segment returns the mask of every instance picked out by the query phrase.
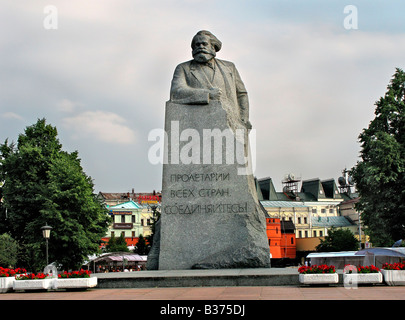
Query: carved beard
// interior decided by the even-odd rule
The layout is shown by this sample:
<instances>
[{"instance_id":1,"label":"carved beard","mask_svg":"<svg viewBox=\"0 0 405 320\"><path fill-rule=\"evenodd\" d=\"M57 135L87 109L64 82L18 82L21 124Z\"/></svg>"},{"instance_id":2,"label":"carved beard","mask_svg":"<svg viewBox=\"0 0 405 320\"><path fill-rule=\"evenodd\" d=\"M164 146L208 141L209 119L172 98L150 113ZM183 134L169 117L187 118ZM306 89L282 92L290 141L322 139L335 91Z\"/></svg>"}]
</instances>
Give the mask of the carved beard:
<instances>
[{"instance_id":1,"label":"carved beard","mask_svg":"<svg viewBox=\"0 0 405 320\"><path fill-rule=\"evenodd\" d=\"M194 49L192 53L193 57L197 62L201 63L205 63L209 61L216 56L216 53L214 49L202 49L196 48L198 49Z\"/></svg>"}]
</instances>

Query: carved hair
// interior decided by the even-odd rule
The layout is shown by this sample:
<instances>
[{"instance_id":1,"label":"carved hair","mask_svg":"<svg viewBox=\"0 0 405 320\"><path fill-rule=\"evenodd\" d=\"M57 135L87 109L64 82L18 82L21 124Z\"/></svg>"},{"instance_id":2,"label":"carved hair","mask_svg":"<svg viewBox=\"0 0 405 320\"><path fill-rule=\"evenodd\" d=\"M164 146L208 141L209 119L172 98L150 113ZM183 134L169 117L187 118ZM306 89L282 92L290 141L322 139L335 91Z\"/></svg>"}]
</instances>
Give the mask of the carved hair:
<instances>
[{"instance_id":1,"label":"carved hair","mask_svg":"<svg viewBox=\"0 0 405 320\"><path fill-rule=\"evenodd\" d=\"M195 39L198 35L204 35L208 37L209 37L211 45L213 45L214 48L217 53L221 48L222 46L221 40L220 42L211 32L204 30L200 30L193 38L191 44L192 49L194 49Z\"/></svg>"}]
</instances>

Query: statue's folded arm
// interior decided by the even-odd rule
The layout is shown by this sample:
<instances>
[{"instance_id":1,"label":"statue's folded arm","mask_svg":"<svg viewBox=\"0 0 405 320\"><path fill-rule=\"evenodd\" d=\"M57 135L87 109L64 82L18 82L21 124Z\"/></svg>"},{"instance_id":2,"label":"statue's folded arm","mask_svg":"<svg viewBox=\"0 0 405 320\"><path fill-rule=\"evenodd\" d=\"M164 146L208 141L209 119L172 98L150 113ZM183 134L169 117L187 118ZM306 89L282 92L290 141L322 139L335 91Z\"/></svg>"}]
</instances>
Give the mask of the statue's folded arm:
<instances>
[{"instance_id":1,"label":"statue's folded arm","mask_svg":"<svg viewBox=\"0 0 405 320\"><path fill-rule=\"evenodd\" d=\"M209 90L204 88L199 88L191 87L188 82L186 73L183 66L179 64L176 68L173 76L170 93L170 101L181 104L209 104Z\"/></svg>"}]
</instances>

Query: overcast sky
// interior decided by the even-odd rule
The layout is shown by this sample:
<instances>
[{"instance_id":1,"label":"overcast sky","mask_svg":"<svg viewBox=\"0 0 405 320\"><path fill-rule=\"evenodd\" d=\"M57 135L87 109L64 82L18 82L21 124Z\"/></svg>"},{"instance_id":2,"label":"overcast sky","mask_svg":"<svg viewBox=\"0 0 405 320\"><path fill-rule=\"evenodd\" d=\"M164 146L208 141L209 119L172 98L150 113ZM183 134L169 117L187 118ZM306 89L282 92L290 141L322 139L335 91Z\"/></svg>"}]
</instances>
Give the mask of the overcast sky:
<instances>
[{"instance_id":1,"label":"overcast sky","mask_svg":"<svg viewBox=\"0 0 405 320\"><path fill-rule=\"evenodd\" d=\"M356 164L360 149L357 137L373 118L375 103L384 93L396 67L405 68L405 3L401 1L349 1L193 0L85 0L54 0L40 1L2 0L0 14L0 143L7 138L15 141L26 127L43 118L58 129L60 141L66 151L78 150L85 172L94 179L95 191L114 192L148 192L161 189L162 166L149 164L148 151L154 143L147 140L149 132L164 125L164 107L169 98L170 82L176 65L191 59L190 41L196 32L203 29L210 30L222 41L223 46L217 57L235 63L249 93L251 122L256 132L256 177L272 177L279 191L284 175L291 172L305 180L315 178L325 179L338 178L345 167L350 168ZM44 10L49 4L57 8L57 29L48 29L55 26L55 20L50 19L52 12ZM352 10L343 11L348 4Z\"/></svg>"}]
</instances>

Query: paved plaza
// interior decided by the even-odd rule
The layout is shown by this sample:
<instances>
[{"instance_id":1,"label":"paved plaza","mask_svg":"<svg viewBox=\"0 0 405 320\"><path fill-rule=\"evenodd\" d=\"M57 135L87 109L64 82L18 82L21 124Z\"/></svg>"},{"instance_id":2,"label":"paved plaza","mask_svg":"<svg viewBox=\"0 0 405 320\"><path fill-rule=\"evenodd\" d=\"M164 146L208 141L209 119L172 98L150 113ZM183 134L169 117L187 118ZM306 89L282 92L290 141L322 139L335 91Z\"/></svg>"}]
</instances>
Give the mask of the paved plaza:
<instances>
[{"instance_id":1,"label":"paved plaza","mask_svg":"<svg viewBox=\"0 0 405 320\"><path fill-rule=\"evenodd\" d=\"M98 287L82 291L76 291L14 292L0 294L0 300L124 300L128 301L151 300L247 300L251 301L256 300L307 300L405 300L405 286L388 286L383 284L350 288L344 287L341 281L338 285L324 286L303 286L299 284L297 267L292 268L238 269L196 270L175 270L153 271L108 273L98 273L93 275L98 277Z\"/></svg>"},{"instance_id":2,"label":"paved plaza","mask_svg":"<svg viewBox=\"0 0 405 320\"><path fill-rule=\"evenodd\" d=\"M360 286L356 289L348 289L342 286L330 287L274 286L275 287L214 287L162 288L150 288L104 289L91 289L84 291L60 291L38 292L17 292L5 293L0 295L0 300L405 300L405 287L380 285L376 286Z\"/></svg>"},{"instance_id":3,"label":"paved plaza","mask_svg":"<svg viewBox=\"0 0 405 320\"><path fill-rule=\"evenodd\" d=\"M24 314L32 318L34 314L42 315L44 310L58 310L67 317L77 317L93 319L121 316L119 317L163 319L169 318L176 319L209 319L213 317L219 319L258 319L262 316L268 316L270 312L282 311L290 317L311 315L315 312L326 312L335 316L371 318L376 316L376 310L387 307L400 310L405 299L405 287L394 287L379 285L354 289L347 289L343 286L329 287L277 286L243 287L185 287L163 288L131 288L91 289L84 291L17 292L6 293L0 295L0 306L12 310L18 310L19 315Z\"/></svg>"}]
</instances>

